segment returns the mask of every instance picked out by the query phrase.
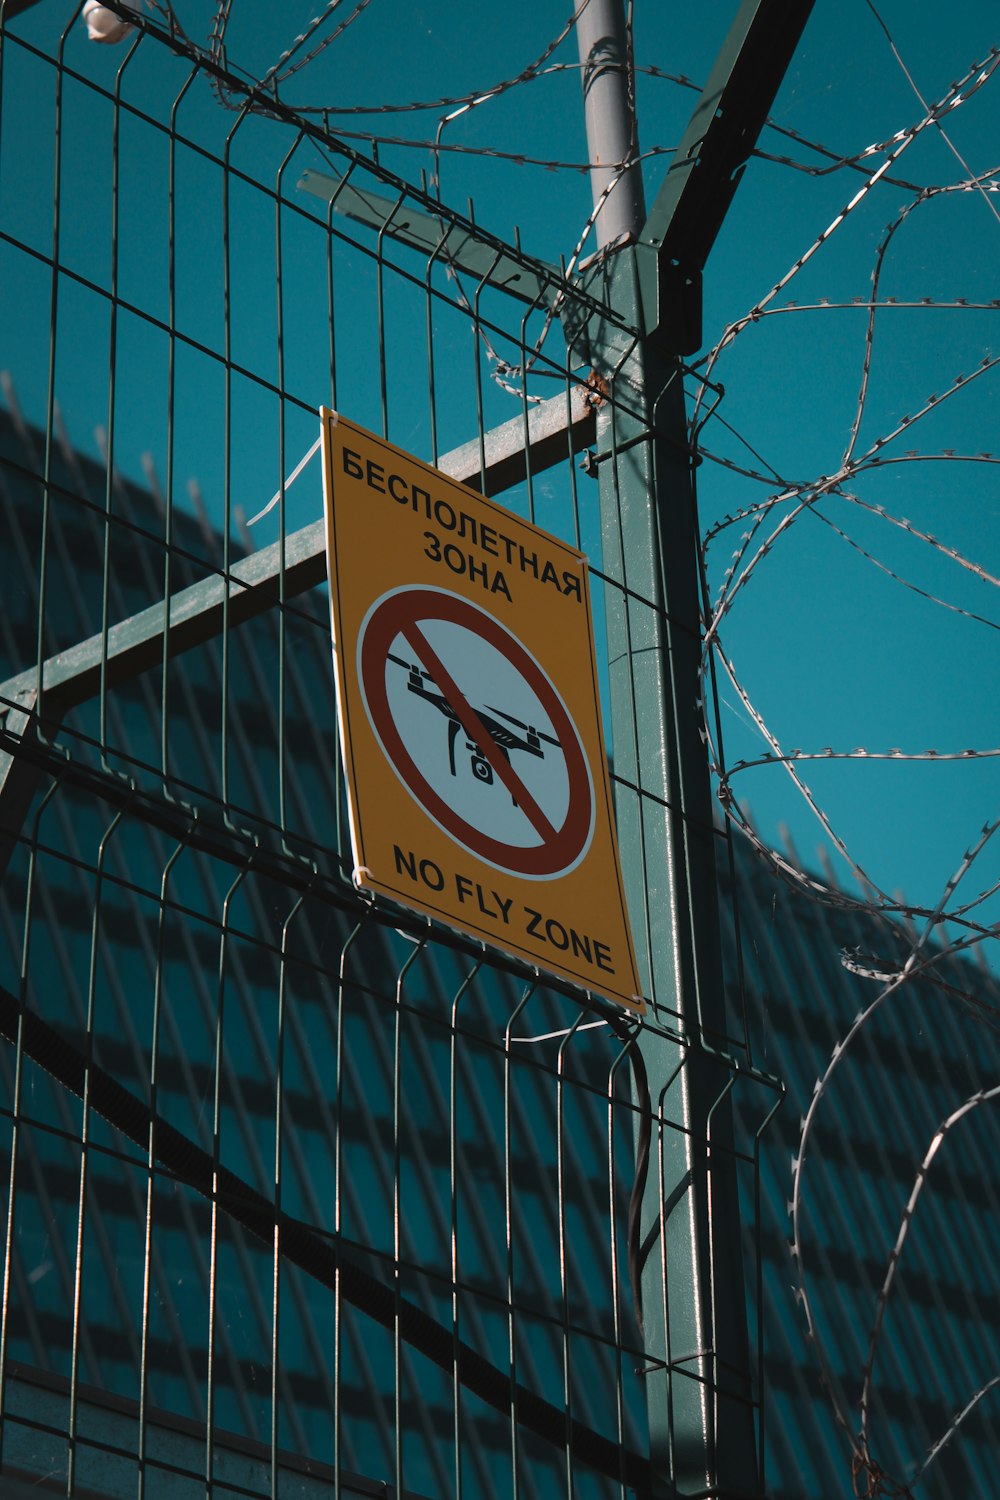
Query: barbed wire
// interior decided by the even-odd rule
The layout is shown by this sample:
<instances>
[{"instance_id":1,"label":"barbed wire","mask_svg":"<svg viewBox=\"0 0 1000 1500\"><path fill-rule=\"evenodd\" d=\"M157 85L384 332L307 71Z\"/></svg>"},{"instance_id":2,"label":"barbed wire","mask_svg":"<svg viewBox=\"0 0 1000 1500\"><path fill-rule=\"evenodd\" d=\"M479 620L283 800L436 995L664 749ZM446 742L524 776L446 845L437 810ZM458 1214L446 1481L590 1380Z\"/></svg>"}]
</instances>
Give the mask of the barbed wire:
<instances>
[{"instance_id":1,"label":"barbed wire","mask_svg":"<svg viewBox=\"0 0 1000 1500\"><path fill-rule=\"evenodd\" d=\"M897 1237L889 1256L885 1276L878 1293L875 1316L869 1340L859 1407L860 1415L860 1444L865 1458L870 1460L869 1429L873 1373L888 1302L908 1234L933 1161L952 1129L972 1111L1000 1096L1000 1084L991 1088L978 1090L942 1121L935 1132L917 1170L913 1186L903 1212Z\"/></svg>"},{"instance_id":2,"label":"barbed wire","mask_svg":"<svg viewBox=\"0 0 1000 1500\"><path fill-rule=\"evenodd\" d=\"M430 185L442 196L441 159L445 155L491 159L549 171L573 171L585 176L596 164L586 160L573 160L444 139L445 131L457 121L486 104L543 77L582 68L580 62L550 61L574 29L581 10L570 15L537 55L519 71L482 88L432 99L370 105L294 105L297 114L321 113L327 127L333 129L331 121L351 115L448 111L439 118L433 139L351 129L338 123L335 132L346 140L362 141L374 151L381 147L428 152L431 158ZM279 85L314 61L352 25L367 8L371 0L360 0L344 19L290 66L285 66L339 10L344 0L330 0L255 83L276 94ZM633 125L629 152L612 186L634 165L672 153L675 147L659 143L639 152L635 124L635 80L638 73L693 90L700 87L684 73L670 73L654 64L638 64L635 59L631 4L626 19L628 89ZM525 381L534 368L555 320L555 310L548 308L539 337L516 365L504 359L480 330L492 380L513 396L536 404L543 398L525 390ZM853 153L841 153L771 120L769 127L828 159L824 167L762 152L787 167L821 177L844 168L864 172L867 160L892 149L893 142L878 142ZM207 54L212 62L234 68L224 49L233 10L233 0L216 0ZM223 77L215 72L209 74L218 102L228 109L248 108L247 101L233 101ZM458 271L445 246L439 259L458 288L463 307L472 310ZM570 275L596 222L596 210L586 220L568 263ZM919 185L888 175L886 161L876 175L918 194L924 191ZM170 0L153 0L177 31L183 34ZM251 101L249 109L267 113L267 103Z\"/></svg>"},{"instance_id":3,"label":"barbed wire","mask_svg":"<svg viewBox=\"0 0 1000 1500\"><path fill-rule=\"evenodd\" d=\"M983 561L858 492L860 480L894 464L997 465L1000 454L962 451L961 446L895 451L917 424L952 406L973 382L995 370L1000 360L987 353L971 373L958 375L862 445L861 433L869 408L877 328L890 310L997 313L995 299L883 296L882 285L894 240L930 202L978 193L996 220L997 169L976 173L943 127L946 117L967 105L995 75L1000 57L995 47L933 104L928 104L874 6L867 0L923 110L922 116L887 140L837 164L865 170L866 182L750 311L729 324L698 366L718 385L725 356L748 329L776 316L863 314L860 382L844 448L834 473L806 478L785 477L736 427L724 424L752 461L707 447L701 438L706 392L695 392L692 443L701 458L770 492L715 521L703 535L703 576L707 583L710 548L737 527L740 533L706 614L703 664L705 697L713 661L735 692L740 709L763 742L762 752L725 763L706 716L706 736L723 810L781 878L823 904L866 913L904 953L891 960L850 949L840 953L845 969L880 988L834 1045L802 1116L791 1171L791 1250L797 1298L824 1388L850 1448L853 1489L857 1496L916 1496L932 1465L975 1409L1000 1383L998 1375L981 1383L906 1476L892 1473L879 1454L873 1423L877 1390L877 1359L899 1266L935 1160L962 1121L1000 1097L1000 1084L988 1080L943 1116L920 1157L877 1290L860 1380L856 1421L841 1394L814 1301L803 1223L808 1161L823 1155L814 1138L833 1079L880 1011L922 979L934 987L944 1005L957 1005L992 1032L1000 1031L1000 1011L973 991L951 983L935 970L945 959L966 955L997 937L998 927L984 908L1000 889L1000 881L988 879L970 900L956 901L959 885L970 878L995 840L1000 821L986 822L929 911L892 896L875 882L827 816L805 776L810 765L843 762L933 763L996 760L998 745L911 749L862 746L787 749L765 719L722 642L722 629L739 599L804 515L816 518L891 582L955 616L997 630L998 620L910 577L857 537L833 506L855 510L920 544L945 567L957 568L990 589L1000 588L1000 579ZM819 298L777 306L774 301L837 234L914 142L931 128L942 136L964 174L959 181L921 186L897 176L894 183L910 194L875 245L868 298ZM809 874L761 837L738 800L732 782L742 773L768 765L781 766L856 882L859 895Z\"/></svg>"},{"instance_id":4,"label":"barbed wire","mask_svg":"<svg viewBox=\"0 0 1000 1500\"><path fill-rule=\"evenodd\" d=\"M960 81L953 84L937 104L928 109L919 121L899 131L888 141L867 149L863 156L880 152L884 159L866 178L865 183L762 298L743 316L727 326L719 340L699 363L710 377L721 355L747 327L759 321L772 301L784 290L864 201L878 182L883 179L888 169L919 137L945 114L967 103L989 80L1000 64L1000 48L992 48L984 62L975 62ZM695 406L694 419L697 423L701 397ZM908 204L899 217L909 211Z\"/></svg>"},{"instance_id":5,"label":"barbed wire","mask_svg":"<svg viewBox=\"0 0 1000 1500\"><path fill-rule=\"evenodd\" d=\"M569 34L576 22L574 15L544 49L540 57L514 75L480 89L428 99L397 102L383 100L374 104L294 103L297 114L316 114L330 120L345 116L400 114L454 110L462 112L543 78L568 72L581 73L584 65L578 61L549 63L548 59ZM766 120L765 128L827 158L829 165L819 166L756 148L753 155L819 178L844 169L865 172L864 161L881 149L876 143L851 154L839 151L773 119ZM280 66L341 2L333 0L260 80L264 84L281 83L309 63L351 24L371 1L363 0L340 27L292 68L279 72ZM635 77L641 75L700 93L704 86L681 72L672 72L651 63L636 63L634 53L634 32L631 3L626 18L626 35L629 40L629 97L635 126ZM593 163L570 162L515 153L496 153L489 147L464 146L466 154L497 155L515 162L558 170L589 171ZM223 54L223 39L233 0L219 0L210 41L210 54L217 62ZM388 145L415 146L432 151L434 142L370 133L356 137ZM923 191L921 184L887 174L884 181L916 193ZM654 156L674 150L670 147L655 147L643 155ZM635 150L631 160L644 159ZM344 128L337 126L338 134L347 134Z\"/></svg>"}]
</instances>

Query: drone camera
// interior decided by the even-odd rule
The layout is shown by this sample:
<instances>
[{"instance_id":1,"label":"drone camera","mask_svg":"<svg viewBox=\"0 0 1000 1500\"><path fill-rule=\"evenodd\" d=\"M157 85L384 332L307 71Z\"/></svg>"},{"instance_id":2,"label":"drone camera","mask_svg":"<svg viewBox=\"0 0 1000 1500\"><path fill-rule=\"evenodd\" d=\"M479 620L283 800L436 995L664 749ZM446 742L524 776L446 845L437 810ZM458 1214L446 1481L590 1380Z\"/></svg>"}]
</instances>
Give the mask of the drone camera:
<instances>
[{"instance_id":1,"label":"drone camera","mask_svg":"<svg viewBox=\"0 0 1000 1500\"><path fill-rule=\"evenodd\" d=\"M488 761L478 754L473 754L471 761L471 767L473 775L476 779L487 785L492 785L494 778L494 772Z\"/></svg>"}]
</instances>

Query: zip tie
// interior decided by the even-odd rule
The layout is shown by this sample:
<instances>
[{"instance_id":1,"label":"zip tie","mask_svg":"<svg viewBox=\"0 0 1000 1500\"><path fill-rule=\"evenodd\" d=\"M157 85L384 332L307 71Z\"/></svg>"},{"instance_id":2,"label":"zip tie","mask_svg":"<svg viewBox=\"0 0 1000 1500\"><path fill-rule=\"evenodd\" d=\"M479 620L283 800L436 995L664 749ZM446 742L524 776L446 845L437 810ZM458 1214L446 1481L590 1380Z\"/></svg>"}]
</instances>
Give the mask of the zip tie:
<instances>
[{"instance_id":1,"label":"zip tie","mask_svg":"<svg viewBox=\"0 0 1000 1500\"><path fill-rule=\"evenodd\" d=\"M286 479L283 487L285 492L288 490L319 449L323 436L319 436L291 473ZM251 526L264 517L278 504L283 490L279 489L266 505L245 524Z\"/></svg>"},{"instance_id":2,"label":"zip tie","mask_svg":"<svg viewBox=\"0 0 1000 1500\"><path fill-rule=\"evenodd\" d=\"M531 1044L567 1036L574 1029L570 1027L565 1029L532 1036L511 1036L510 1041ZM601 1020L584 1024L576 1028L577 1032L607 1025L606 1021Z\"/></svg>"}]
</instances>

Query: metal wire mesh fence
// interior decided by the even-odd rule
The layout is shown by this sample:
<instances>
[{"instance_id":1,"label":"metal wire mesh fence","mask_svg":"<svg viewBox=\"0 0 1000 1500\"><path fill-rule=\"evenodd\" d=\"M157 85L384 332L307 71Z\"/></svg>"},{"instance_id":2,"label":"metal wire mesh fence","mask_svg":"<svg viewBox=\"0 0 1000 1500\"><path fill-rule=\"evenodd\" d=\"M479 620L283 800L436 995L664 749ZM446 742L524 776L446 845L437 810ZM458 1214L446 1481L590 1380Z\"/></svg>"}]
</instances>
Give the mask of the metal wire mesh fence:
<instances>
[{"instance_id":1,"label":"metal wire mesh fence","mask_svg":"<svg viewBox=\"0 0 1000 1500\"><path fill-rule=\"evenodd\" d=\"M934 809L943 843L960 813L935 799L952 766L992 797L986 655L966 647L991 621L989 398L996 304L974 226L995 223L996 174L985 170L997 49L929 91L874 5L850 10L857 57L882 68L870 132L851 142L837 82L830 147L773 119L760 151L779 190L735 217L748 263L705 356L684 373L695 419L674 452L680 470L697 451L708 519L685 539L703 565L702 636L661 604L657 534L635 549L636 497L664 479L648 456L658 413L642 403L642 297L611 298L613 256L584 261L593 214L557 268L484 231L453 185L473 166L585 171L582 152L457 127L530 90L580 86L568 22L492 86L395 106L346 103L316 66L364 10L326 5L281 54L245 74L226 55L251 8L207 4L209 42L193 42L168 0L149 6L117 51L88 44L81 6L0 2L0 314L6 365L0 409L0 1027L7 1204L0 1372L3 1482L77 1494L558 1493L709 1489L691 1452L751 1411L759 1461L745 1488L790 1500L833 1493L989 1494L994 1464L996 1266L995 979L969 962L995 933L994 821L914 904L894 891ZM334 713L315 429L324 401L587 551L635 938L652 1015L626 1026L601 1003L354 890ZM718 846L745 919L724 931L728 1012L673 1001L670 888L697 843ZM718 799L771 873L662 791L656 718L673 652L700 651ZM740 789L783 775L813 810L846 887L756 830ZM744 1267L709 1236L689 1256L692 1168L743 1200ZM850 788L886 769L897 789L896 834L877 849ZM628 83L685 97L693 82L640 55L628 7ZM715 1336L745 1280L750 1302L749 1354ZM780 713L754 655L789 656ZM764 1135L781 1090L759 1065L788 1077L794 1103ZM758 388L787 389L791 357L802 389L764 409ZM431 175L413 182L414 145L425 146ZM944 265L934 223L956 224ZM747 226L768 223L766 256Z\"/></svg>"},{"instance_id":2,"label":"metal wire mesh fence","mask_svg":"<svg viewBox=\"0 0 1000 1500\"><path fill-rule=\"evenodd\" d=\"M597 314L625 352L638 334L580 287L334 139L325 124L267 97L166 25L143 24L112 68L85 55L75 12L46 46L14 23L0 27L0 282L27 359L1 415L3 896L3 1153L8 1171L0 1380L4 1474L80 1494L558 1494L671 1493L684 1403L761 1407L762 1326L750 1330L756 1353L735 1387L706 1348L673 1345L671 1220L690 1185L672 1183L692 1055L680 1017L664 1006L638 1029L599 1002L354 890L335 723L315 442L317 404L327 402L580 546L591 556L598 623L612 592L638 631L660 608L603 559L595 492L576 461L609 394L580 368L561 331ZM759 1138L781 1092L753 1063L739 1006L709 1056L708 1149L745 1201L754 1285ZM651 1352L641 1270L661 1260L666 1359ZM659 810L621 744L616 789L639 822ZM636 1037L657 1038L670 1064L650 1093ZM100 428L93 445L63 427L65 405ZM654 1387L661 1435L650 1462L645 1393ZM647 1176L662 1206L651 1225L639 1218ZM539 401L520 378L529 364L553 394ZM725 1124L732 1094L741 1097L741 1134Z\"/></svg>"},{"instance_id":3,"label":"metal wire mesh fence","mask_svg":"<svg viewBox=\"0 0 1000 1500\"><path fill-rule=\"evenodd\" d=\"M70 1382L65 1421L77 1486L102 1482L109 1444L106 1402L89 1392L89 1428L79 1413L85 1389L139 1398L131 1441L156 1470L145 1427L156 1408L207 1424L206 1478L218 1479L212 1437L219 1429L426 1493L448 1486L454 1465L491 1491L508 1462L510 1402L523 1402L528 1489L554 1480L531 1432L564 1442L569 1410L550 1399L564 1348L583 1447L598 1440L599 1467L617 1464L622 1422L637 1441L634 1367L641 1362L623 1263L622 1211L633 1168L622 1051L580 1031L585 1014L538 987L520 985L413 924L402 935L356 898L345 880L282 854L279 841L233 833L204 800L218 770L203 718L222 671L216 646L195 652L177 712L191 753L190 803L142 792L136 776L109 775L92 740L67 758L40 742L30 760L41 784L5 879L5 1032L11 1192L7 1247L6 1373L16 1392L32 1373ZM243 629L233 716L239 772L252 788L269 749L259 733L260 676L278 632L270 615ZM292 693L287 698L290 723L302 725L297 771L312 778L311 805L336 820L336 784L323 786L336 740L328 691L323 723L313 696ZM157 695L143 682L108 705L116 745L154 725ZM49 1466L50 1449L18 1428L39 1418L12 1399L6 1455L14 1470ZM294 638L299 663L326 672L323 612ZM552 1048L526 1051L520 1036L575 1025L556 1064ZM14 484L5 490L5 524L27 546L32 538ZM77 569L99 558L84 517L69 533ZM31 628L31 587L23 616L6 622ZM594 1400L620 1387L620 1408Z\"/></svg>"}]
</instances>

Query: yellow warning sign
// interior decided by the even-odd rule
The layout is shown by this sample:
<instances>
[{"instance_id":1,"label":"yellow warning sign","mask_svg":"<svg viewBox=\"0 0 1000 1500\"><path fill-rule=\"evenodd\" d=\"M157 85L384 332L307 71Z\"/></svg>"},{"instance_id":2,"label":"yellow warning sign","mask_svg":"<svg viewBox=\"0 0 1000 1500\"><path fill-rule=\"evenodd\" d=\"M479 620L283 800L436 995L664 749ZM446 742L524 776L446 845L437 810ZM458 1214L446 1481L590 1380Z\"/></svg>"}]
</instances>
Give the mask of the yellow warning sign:
<instances>
[{"instance_id":1,"label":"yellow warning sign","mask_svg":"<svg viewBox=\"0 0 1000 1500\"><path fill-rule=\"evenodd\" d=\"M643 1011L620 871L602 732L585 555L326 408L321 410L331 613L341 738L348 786L356 882L639 1012Z\"/></svg>"}]
</instances>

